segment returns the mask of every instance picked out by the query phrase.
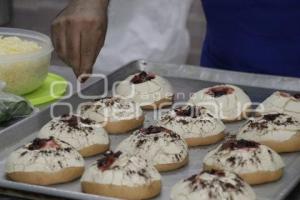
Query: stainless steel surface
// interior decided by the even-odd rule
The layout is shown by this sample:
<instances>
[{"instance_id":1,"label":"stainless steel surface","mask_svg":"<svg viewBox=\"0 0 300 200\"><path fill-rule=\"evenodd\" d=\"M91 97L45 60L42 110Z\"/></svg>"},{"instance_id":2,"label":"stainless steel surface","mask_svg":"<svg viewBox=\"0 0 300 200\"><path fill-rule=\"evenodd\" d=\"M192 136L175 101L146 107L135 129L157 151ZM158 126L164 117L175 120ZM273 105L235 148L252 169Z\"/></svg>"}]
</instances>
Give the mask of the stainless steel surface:
<instances>
[{"instance_id":1,"label":"stainless steel surface","mask_svg":"<svg viewBox=\"0 0 300 200\"><path fill-rule=\"evenodd\" d=\"M16 123L2 131L0 135L0 174L0 187L8 188L54 196L75 199L86 199L91 200L108 199L105 197L101 198L91 195L84 194L80 192L80 186L79 181L49 187L35 186L7 181L4 176L4 164L6 156L15 149L31 140L35 137L35 133L46 123L50 120L49 108L48 108L22 121ZM113 82L121 80L139 70L144 68L166 77L172 84L176 92L185 93L185 98L181 95L176 100L176 102L182 102L186 101L190 94L203 88L216 84L215 82L203 81L199 78L203 72L200 68L189 66L184 67L173 65L167 65L153 64L140 61L128 65L109 75L108 78L109 88L111 88ZM254 188L259 200L280 200L285 198L292 188L296 185L300 178L298 171L300 167L300 153L282 154L286 166L283 178L277 182L259 186L255 186ZM199 171L201 167L204 155L217 145L205 146L207 147L194 148L190 150L190 162L188 166L176 171L162 174L162 178L163 186L161 195L156 199L169 199L169 193L170 189L176 182L193 174ZM271 94L274 90L270 89L245 86L241 86L249 95L253 101L262 101ZM97 83L89 86L84 90L84 94L95 95L101 96L104 90L103 85L104 81L100 79ZM87 101L79 98L76 94L70 98L63 101L72 103L73 108L76 108L79 103ZM112 145L112 149L128 135L122 136L111 136ZM243 122L227 124L227 129L233 133ZM146 117L145 126L153 123L153 112L146 112ZM59 109L55 109L57 115L68 112L68 108L59 106ZM85 160L87 165L97 159L97 157ZM231 83L235 83L232 79Z\"/></svg>"},{"instance_id":2,"label":"stainless steel surface","mask_svg":"<svg viewBox=\"0 0 300 200\"><path fill-rule=\"evenodd\" d=\"M11 14L12 1L10 0L0 0L0 25L2 25L6 24L10 22Z\"/></svg>"}]
</instances>

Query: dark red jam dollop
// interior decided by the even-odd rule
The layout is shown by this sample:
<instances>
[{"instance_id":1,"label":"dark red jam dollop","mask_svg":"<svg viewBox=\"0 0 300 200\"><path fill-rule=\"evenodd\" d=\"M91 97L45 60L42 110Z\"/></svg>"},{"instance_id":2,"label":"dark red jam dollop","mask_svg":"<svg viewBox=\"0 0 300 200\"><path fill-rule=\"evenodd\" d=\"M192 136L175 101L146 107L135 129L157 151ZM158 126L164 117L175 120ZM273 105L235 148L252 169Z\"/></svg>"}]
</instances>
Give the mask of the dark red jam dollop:
<instances>
[{"instance_id":1,"label":"dark red jam dollop","mask_svg":"<svg viewBox=\"0 0 300 200\"><path fill-rule=\"evenodd\" d=\"M234 89L230 87L224 86L220 86L216 87L213 87L209 89L206 93L207 94L211 96L216 98L220 97L224 95L232 94L234 91Z\"/></svg>"},{"instance_id":2,"label":"dark red jam dollop","mask_svg":"<svg viewBox=\"0 0 300 200\"><path fill-rule=\"evenodd\" d=\"M141 133L146 134L156 134L164 131L167 132L172 132L170 131L169 130L159 126L148 126L150 127L141 129Z\"/></svg>"},{"instance_id":3,"label":"dark red jam dollop","mask_svg":"<svg viewBox=\"0 0 300 200\"><path fill-rule=\"evenodd\" d=\"M72 128L78 128L80 122L81 123L88 125L92 124L92 121L91 120L87 118L85 119L78 116L65 114L64 116L63 114L61 121L66 123Z\"/></svg>"},{"instance_id":4,"label":"dark red jam dollop","mask_svg":"<svg viewBox=\"0 0 300 200\"><path fill-rule=\"evenodd\" d=\"M295 99L300 100L300 93L296 94L293 95L293 96Z\"/></svg>"},{"instance_id":5,"label":"dark red jam dollop","mask_svg":"<svg viewBox=\"0 0 300 200\"><path fill-rule=\"evenodd\" d=\"M200 109L199 107L193 106L181 106L183 107L179 107L174 110L177 116L189 117L196 118L201 114Z\"/></svg>"},{"instance_id":6,"label":"dark red jam dollop","mask_svg":"<svg viewBox=\"0 0 300 200\"><path fill-rule=\"evenodd\" d=\"M285 97L293 97L297 100L300 100L300 93L293 94L293 95L289 93L285 92L279 92L280 96Z\"/></svg>"},{"instance_id":7,"label":"dark red jam dollop","mask_svg":"<svg viewBox=\"0 0 300 200\"><path fill-rule=\"evenodd\" d=\"M133 77L131 80L132 83L134 84L138 84L143 83L147 81L149 81L155 78L155 75L151 73L148 73L144 71L141 72Z\"/></svg>"},{"instance_id":8,"label":"dark red jam dollop","mask_svg":"<svg viewBox=\"0 0 300 200\"><path fill-rule=\"evenodd\" d=\"M260 144L256 142L252 141L244 140L243 139L239 140L231 140L233 139L229 140L223 143L221 147L221 150L230 150L241 149L258 148Z\"/></svg>"},{"instance_id":9,"label":"dark red jam dollop","mask_svg":"<svg viewBox=\"0 0 300 200\"><path fill-rule=\"evenodd\" d=\"M34 139L32 143L28 146L28 150L36 150L52 148L58 148L60 147L55 141L53 137L48 138L50 139L44 139L38 138Z\"/></svg>"},{"instance_id":10,"label":"dark red jam dollop","mask_svg":"<svg viewBox=\"0 0 300 200\"><path fill-rule=\"evenodd\" d=\"M97 163L97 165L98 169L99 169L103 171L107 170L119 157L119 156L123 153L119 151L115 153L111 151L107 151L104 155L104 157L103 158L98 160Z\"/></svg>"},{"instance_id":11,"label":"dark red jam dollop","mask_svg":"<svg viewBox=\"0 0 300 200\"><path fill-rule=\"evenodd\" d=\"M272 121L276 120L279 116L284 115L280 113L276 113L274 114L267 114L263 115L263 119L268 121Z\"/></svg>"}]
</instances>

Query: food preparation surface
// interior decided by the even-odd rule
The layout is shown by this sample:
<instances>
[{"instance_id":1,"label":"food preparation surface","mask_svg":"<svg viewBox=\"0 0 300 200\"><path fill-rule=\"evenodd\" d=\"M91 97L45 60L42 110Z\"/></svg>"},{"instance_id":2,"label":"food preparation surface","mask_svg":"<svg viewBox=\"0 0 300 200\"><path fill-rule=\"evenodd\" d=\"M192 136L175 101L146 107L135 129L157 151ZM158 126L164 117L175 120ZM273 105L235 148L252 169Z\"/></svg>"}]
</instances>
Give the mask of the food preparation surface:
<instances>
[{"instance_id":1,"label":"food preparation surface","mask_svg":"<svg viewBox=\"0 0 300 200\"><path fill-rule=\"evenodd\" d=\"M107 199L107 197L100 197L81 193L79 181L49 187L35 186L7 181L4 176L4 165L5 159L10 152L31 140L35 137L37 131L46 123L50 120L50 108L49 108L4 130L0 135L0 171L1 175L0 180L0 186L7 188L40 193L48 195L76 199ZM142 62L135 62L113 73L108 76L108 86L111 87L113 82L124 79L131 74L145 68L167 78L171 83L177 93L176 102L184 102L189 99L190 94L203 88L215 85L217 83L199 80L201 72L197 67L189 67L183 68L181 67L161 65ZM299 167L300 169L300 153L292 153L288 154L281 154L286 165L283 178L279 181L264 185L254 187L258 200L282 200L296 184L300 178ZM194 148L190 149L190 162L186 167L172 172L162 173L162 194L155 199L169 199L170 190L173 185L181 179L186 178L198 172L201 168L203 158L209 150L213 149L216 145ZM271 89L258 88L245 86L241 86L248 94L252 101L260 102L275 91ZM83 94L95 95L99 96L103 91L104 80L100 80L99 82L85 89ZM146 112L145 126L153 124L160 113L150 112ZM65 99L64 102L70 102L75 110L79 103L87 101L80 98L76 94L69 99ZM244 122L226 124L227 131L234 134ZM111 136L112 150L129 134L120 136ZM68 112L68 108L61 105L54 109L56 114L63 114ZM101 156L97 156L93 158L86 159L86 166L87 166ZM163 112L169 109L164 109Z\"/></svg>"}]
</instances>

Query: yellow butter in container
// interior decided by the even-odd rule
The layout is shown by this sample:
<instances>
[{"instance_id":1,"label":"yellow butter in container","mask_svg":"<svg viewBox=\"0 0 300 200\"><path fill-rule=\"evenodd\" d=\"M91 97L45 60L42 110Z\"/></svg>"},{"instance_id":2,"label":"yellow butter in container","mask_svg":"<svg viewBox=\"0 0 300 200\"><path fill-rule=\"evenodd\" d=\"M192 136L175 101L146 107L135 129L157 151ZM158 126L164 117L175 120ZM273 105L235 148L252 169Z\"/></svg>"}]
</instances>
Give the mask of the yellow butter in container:
<instances>
[{"instance_id":1,"label":"yellow butter in container","mask_svg":"<svg viewBox=\"0 0 300 200\"><path fill-rule=\"evenodd\" d=\"M42 84L46 77L48 73L48 68L50 64L51 54L53 48L49 37L37 32L20 29L4 28L0 28L0 81L4 81L6 84L5 91L20 95L26 94L38 88Z\"/></svg>"}]
</instances>

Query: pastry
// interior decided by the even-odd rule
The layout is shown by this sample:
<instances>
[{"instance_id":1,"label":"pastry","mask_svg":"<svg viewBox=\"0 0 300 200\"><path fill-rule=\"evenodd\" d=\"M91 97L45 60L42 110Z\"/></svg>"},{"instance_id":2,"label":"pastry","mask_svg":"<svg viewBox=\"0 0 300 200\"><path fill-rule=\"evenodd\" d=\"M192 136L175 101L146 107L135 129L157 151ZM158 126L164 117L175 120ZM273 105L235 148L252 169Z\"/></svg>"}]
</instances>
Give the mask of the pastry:
<instances>
[{"instance_id":1,"label":"pastry","mask_svg":"<svg viewBox=\"0 0 300 200\"><path fill-rule=\"evenodd\" d=\"M275 112L286 113L300 119L300 94L296 94L294 95L284 92L283 92L278 91L274 93L264 101L262 103L257 109L257 113L267 113L275 111Z\"/></svg>"},{"instance_id":2,"label":"pastry","mask_svg":"<svg viewBox=\"0 0 300 200\"><path fill-rule=\"evenodd\" d=\"M251 101L247 94L240 88L232 85L219 85L203 89L193 94L188 102L195 105L202 106L208 108L211 113L216 117L221 119L226 122L230 122L240 120L247 117L247 112L251 105Z\"/></svg>"},{"instance_id":3,"label":"pastry","mask_svg":"<svg viewBox=\"0 0 300 200\"><path fill-rule=\"evenodd\" d=\"M84 161L82 157L72 146L61 140L50 137L51 138L45 139L37 138L30 143L18 149L10 154L6 162L6 174L7 178L17 182L21 182L38 185L49 185L68 182L78 178L81 176L84 170Z\"/></svg>"},{"instance_id":4,"label":"pastry","mask_svg":"<svg viewBox=\"0 0 300 200\"><path fill-rule=\"evenodd\" d=\"M144 121L144 117L143 112L138 104L131 100L117 97L108 97L99 99L94 102L86 103L80 105L80 114L84 117L92 119L101 124L108 133L113 134L117 134L126 133L141 126Z\"/></svg>"},{"instance_id":5,"label":"pastry","mask_svg":"<svg viewBox=\"0 0 300 200\"><path fill-rule=\"evenodd\" d=\"M76 115L64 115L60 117L55 118L45 125L40 131L38 135L39 138L48 138L52 136L68 143L74 147L82 156L86 157L91 156L107 151L109 148L109 139L107 134L105 130L99 125L94 121L87 118L83 118Z\"/></svg>"},{"instance_id":6,"label":"pastry","mask_svg":"<svg viewBox=\"0 0 300 200\"><path fill-rule=\"evenodd\" d=\"M144 157L147 161L151 163L160 171L168 171L177 169L187 164L188 160L188 148L186 143L183 138L179 135L170 130L157 126L149 126L151 127L141 129L136 131L130 136L119 144L117 150L130 155L138 155Z\"/></svg>"},{"instance_id":7,"label":"pastry","mask_svg":"<svg viewBox=\"0 0 300 200\"><path fill-rule=\"evenodd\" d=\"M242 127L237 136L238 139L252 140L268 146L277 152L289 152L300 151L300 122L294 117L287 114L279 113L270 113L268 114L263 114L262 116L248 120L246 124Z\"/></svg>"},{"instance_id":8,"label":"pastry","mask_svg":"<svg viewBox=\"0 0 300 200\"><path fill-rule=\"evenodd\" d=\"M252 188L237 175L234 173L227 171L207 170L209 171L203 171L177 183L171 190L171 200L194 200L198 199L209 200L255 200L256 196Z\"/></svg>"},{"instance_id":9,"label":"pastry","mask_svg":"<svg viewBox=\"0 0 300 200\"><path fill-rule=\"evenodd\" d=\"M130 76L120 83L116 88L116 94L127 98L131 98L142 106L143 109L150 110L166 107L172 105L173 99L174 93L173 95L173 90L169 82L164 78L149 72L143 71Z\"/></svg>"},{"instance_id":10,"label":"pastry","mask_svg":"<svg viewBox=\"0 0 300 200\"><path fill-rule=\"evenodd\" d=\"M236 173L246 181L250 184L260 184L274 181L280 179L283 173L284 164L280 156L274 151L270 148L266 146L253 141L241 140L237 140L231 139L220 145L215 149L211 151L205 156L204 161L204 169L208 170L212 169L219 170L226 170L231 171Z\"/></svg>"},{"instance_id":11,"label":"pastry","mask_svg":"<svg viewBox=\"0 0 300 200\"><path fill-rule=\"evenodd\" d=\"M185 106L181 106L168 112L162 116L158 124L163 127L171 130L175 132L185 139L189 147L193 146L206 145L215 143L223 139L225 134L224 135L225 126L221 120L214 117L210 114L206 108L195 106L187 105Z\"/></svg>"},{"instance_id":12,"label":"pastry","mask_svg":"<svg viewBox=\"0 0 300 200\"><path fill-rule=\"evenodd\" d=\"M159 194L161 189L161 177L159 173L153 166L148 164L145 160L140 157L136 156L132 156L125 155L120 152L112 153L114 152L107 152L104 157L93 164L86 170L82 178L81 183L83 192L93 194L118 198L125 199L148 199L153 197Z\"/></svg>"}]
</instances>

